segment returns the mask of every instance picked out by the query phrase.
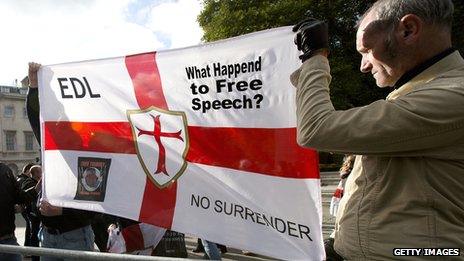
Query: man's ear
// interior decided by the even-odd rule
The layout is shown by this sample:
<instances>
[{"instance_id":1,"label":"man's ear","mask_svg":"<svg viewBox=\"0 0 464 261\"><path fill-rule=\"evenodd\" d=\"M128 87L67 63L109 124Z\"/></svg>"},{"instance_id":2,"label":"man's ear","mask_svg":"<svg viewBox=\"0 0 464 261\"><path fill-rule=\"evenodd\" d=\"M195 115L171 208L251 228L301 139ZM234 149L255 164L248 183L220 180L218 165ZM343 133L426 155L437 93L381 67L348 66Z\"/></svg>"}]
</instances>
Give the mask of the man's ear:
<instances>
[{"instance_id":1,"label":"man's ear","mask_svg":"<svg viewBox=\"0 0 464 261\"><path fill-rule=\"evenodd\" d=\"M400 39L402 41L407 45L413 44L418 41L422 33L424 24L423 20L419 17L413 14L408 14L403 17L400 21L398 25L398 30L397 32Z\"/></svg>"}]
</instances>

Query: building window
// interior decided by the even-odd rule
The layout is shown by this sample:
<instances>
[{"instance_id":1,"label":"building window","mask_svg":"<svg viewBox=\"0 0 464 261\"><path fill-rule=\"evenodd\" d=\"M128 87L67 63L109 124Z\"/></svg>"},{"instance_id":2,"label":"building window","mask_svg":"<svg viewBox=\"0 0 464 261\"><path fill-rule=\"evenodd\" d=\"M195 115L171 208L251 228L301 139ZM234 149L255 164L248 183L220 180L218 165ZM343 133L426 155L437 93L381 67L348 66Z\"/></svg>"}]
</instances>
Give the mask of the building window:
<instances>
[{"instance_id":1,"label":"building window","mask_svg":"<svg viewBox=\"0 0 464 261\"><path fill-rule=\"evenodd\" d=\"M32 151L33 149L33 142L34 136L32 132L24 132L25 138L25 150L28 151Z\"/></svg>"},{"instance_id":2,"label":"building window","mask_svg":"<svg viewBox=\"0 0 464 261\"><path fill-rule=\"evenodd\" d=\"M4 108L4 117L9 118L15 117L14 116L14 106L12 105L6 105Z\"/></svg>"},{"instance_id":3,"label":"building window","mask_svg":"<svg viewBox=\"0 0 464 261\"><path fill-rule=\"evenodd\" d=\"M5 86L1 86L1 89L0 89L2 93L10 93L10 87Z\"/></svg>"},{"instance_id":4,"label":"building window","mask_svg":"<svg viewBox=\"0 0 464 261\"><path fill-rule=\"evenodd\" d=\"M16 146L16 132L14 131L5 131L6 143L6 150L9 151L14 151Z\"/></svg>"}]
</instances>

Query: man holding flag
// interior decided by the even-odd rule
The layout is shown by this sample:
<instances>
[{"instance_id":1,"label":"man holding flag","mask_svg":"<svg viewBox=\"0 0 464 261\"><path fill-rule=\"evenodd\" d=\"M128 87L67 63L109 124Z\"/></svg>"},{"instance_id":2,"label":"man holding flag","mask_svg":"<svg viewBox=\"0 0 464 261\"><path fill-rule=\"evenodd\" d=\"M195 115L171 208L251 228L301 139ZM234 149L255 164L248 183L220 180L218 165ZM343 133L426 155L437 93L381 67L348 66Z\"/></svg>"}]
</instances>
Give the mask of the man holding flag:
<instances>
[{"instance_id":1,"label":"man holding flag","mask_svg":"<svg viewBox=\"0 0 464 261\"><path fill-rule=\"evenodd\" d=\"M346 182L346 190L337 213L334 249L340 256L330 258L357 260L391 260L402 253L397 248L431 249L435 250L444 248L453 255L459 255L459 248L464 246L464 115L464 59L451 45L451 24L453 16L453 3L449 0L379 0L361 18L356 36L357 48L362 57L360 69L364 73L372 73L379 87L396 87L385 100L380 100L366 106L343 111L335 110L329 97L330 70L327 58L328 39L327 24L314 19L307 19L293 28L297 33L295 39L303 64L290 78L297 89L296 95L298 143L302 146L340 153L351 153L357 155L352 172Z\"/></svg>"},{"instance_id":2,"label":"man holding flag","mask_svg":"<svg viewBox=\"0 0 464 261\"><path fill-rule=\"evenodd\" d=\"M74 209L58 207L52 205L46 200L41 199L38 205L39 215L42 225L39 233L39 237L42 247L62 249L94 251L94 236L93 231L90 225L94 213L92 212ZM27 98L27 112L29 121L39 144L41 144L39 122L39 112L37 72L41 64L33 63L29 63L29 90ZM49 261L59 261L60 259L52 257L43 256L40 260Z\"/></svg>"}]
</instances>

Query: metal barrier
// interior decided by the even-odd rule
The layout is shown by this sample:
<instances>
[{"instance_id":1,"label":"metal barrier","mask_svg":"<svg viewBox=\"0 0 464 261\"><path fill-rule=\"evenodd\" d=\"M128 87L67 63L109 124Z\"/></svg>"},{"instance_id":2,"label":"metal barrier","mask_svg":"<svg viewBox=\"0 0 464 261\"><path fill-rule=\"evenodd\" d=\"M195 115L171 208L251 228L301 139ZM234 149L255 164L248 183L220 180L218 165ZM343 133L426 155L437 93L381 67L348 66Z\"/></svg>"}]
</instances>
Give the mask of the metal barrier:
<instances>
[{"instance_id":1,"label":"metal barrier","mask_svg":"<svg viewBox=\"0 0 464 261\"><path fill-rule=\"evenodd\" d=\"M135 261L150 260L167 260L171 261L178 260L193 260L191 259L150 256L142 256L123 254L105 253L99 252L83 251L69 250L48 248L36 247L15 246L11 245L6 245L0 244L0 253L9 253L26 255L41 256L47 256L61 258L69 258L83 260L101 260L105 261L112 260L131 260Z\"/></svg>"}]
</instances>

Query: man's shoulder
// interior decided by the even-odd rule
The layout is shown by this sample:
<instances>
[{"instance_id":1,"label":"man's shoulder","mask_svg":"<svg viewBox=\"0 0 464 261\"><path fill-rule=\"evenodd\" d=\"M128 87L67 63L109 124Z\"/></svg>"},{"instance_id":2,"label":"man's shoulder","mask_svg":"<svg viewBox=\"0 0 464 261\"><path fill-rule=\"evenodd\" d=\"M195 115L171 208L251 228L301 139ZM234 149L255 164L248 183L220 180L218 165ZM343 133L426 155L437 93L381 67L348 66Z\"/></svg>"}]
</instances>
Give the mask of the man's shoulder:
<instances>
[{"instance_id":1,"label":"man's shoulder","mask_svg":"<svg viewBox=\"0 0 464 261\"><path fill-rule=\"evenodd\" d=\"M464 92L464 67L460 67L443 73L437 76L437 77L430 81L425 84L424 87L433 88L439 88L448 89L452 88L456 91L459 91Z\"/></svg>"},{"instance_id":2,"label":"man's shoulder","mask_svg":"<svg viewBox=\"0 0 464 261\"><path fill-rule=\"evenodd\" d=\"M16 179L18 180L16 181L22 180L28 177L28 176L22 173L18 175Z\"/></svg>"},{"instance_id":3,"label":"man's shoulder","mask_svg":"<svg viewBox=\"0 0 464 261\"><path fill-rule=\"evenodd\" d=\"M440 84L445 83L445 84L457 87L464 87L464 60L459 53L454 53L452 56L451 54L448 60L447 58L447 65L442 65L447 69L440 72L430 83L435 83Z\"/></svg>"},{"instance_id":4,"label":"man's shoulder","mask_svg":"<svg viewBox=\"0 0 464 261\"><path fill-rule=\"evenodd\" d=\"M464 82L461 80L464 79L464 66L462 66L446 72L440 75L437 79L446 80L458 83L462 86L464 85Z\"/></svg>"}]
</instances>

